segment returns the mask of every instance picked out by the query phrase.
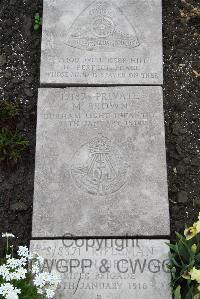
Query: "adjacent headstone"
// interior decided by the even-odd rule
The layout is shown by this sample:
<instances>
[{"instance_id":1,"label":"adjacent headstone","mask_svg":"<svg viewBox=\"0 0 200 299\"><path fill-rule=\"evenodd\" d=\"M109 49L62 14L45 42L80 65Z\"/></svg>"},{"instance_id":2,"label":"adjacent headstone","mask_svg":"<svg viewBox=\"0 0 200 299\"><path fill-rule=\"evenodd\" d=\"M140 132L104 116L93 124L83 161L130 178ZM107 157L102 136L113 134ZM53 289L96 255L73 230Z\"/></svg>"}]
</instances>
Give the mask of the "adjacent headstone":
<instances>
[{"instance_id":1,"label":"adjacent headstone","mask_svg":"<svg viewBox=\"0 0 200 299\"><path fill-rule=\"evenodd\" d=\"M66 234L71 234L75 236L134 236L169 235L169 218L167 188L164 128L162 98L162 87L144 87L94 87L90 88L44 89L39 89L38 106L35 186L33 221L33 237L61 237Z\"/></svg>"},{"instance_id":2,"label":"adjacent headstone","mask_svg":"<svg viewBox=\"0 0 200 299\"><path fill-rule=\"evenodd\" d=\"M101 239L85 240L81 239L76 241L70 240L53 240L31 241L31 251L37 253L45 258L45 261L41 268L46 271L55 271L60 274L62 280L56 295L55 299L64 299L68 298L81 299L85 298L90 299L162 299L171 299L170 282L170 275L167 268L168 260L168 248L164 240L131 240Z\"/></svg>"},{"instance_id":3,"label":"adjacent headstone","mask_svg":"<svg viewBox=\"0 0 200 299\"><path fill-rule=\"evenodd\" d=\"M84 84L93 85L106 84L162 84L163 80L162 35L162 13L161 0L95 0L78 0L74 1L68 0L44 0L43 29L41 67L41 84Z\"/></svg>"}]
</instances>

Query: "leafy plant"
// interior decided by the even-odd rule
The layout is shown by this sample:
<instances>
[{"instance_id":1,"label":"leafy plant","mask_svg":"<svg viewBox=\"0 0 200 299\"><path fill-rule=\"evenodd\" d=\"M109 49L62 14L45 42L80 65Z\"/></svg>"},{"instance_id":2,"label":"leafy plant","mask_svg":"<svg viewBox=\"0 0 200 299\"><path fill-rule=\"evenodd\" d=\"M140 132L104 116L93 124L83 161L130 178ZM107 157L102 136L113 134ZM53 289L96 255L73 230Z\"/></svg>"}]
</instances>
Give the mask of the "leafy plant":
<instances>
[{"instance_id":1,"label":"leafy plant","mask_svg":"<svg viewBox=\"0 0 200 299\"><path fill-rule=\"evenodd\" d=\"M8 161L16 162L20 158L22 153L27 146L28 145L28 141L22 136L20 136L17 132L13 133L9 130L6 128L0 128L0 163L3 162L10 162Z\"/></svg>"},{"instance_id":2,"label":"leafy plant","mask_svg":"<svg viewBox=\"0 0 200 299\"><path fill-rule=\"evenodd\" d=\"M171 250L169 255L170 261L169 267L171 271L172 277L172 287L173 291L174 299L200 299L200 212L199 214L198 221L194 223L190 228L186 228L183 235L177 233L177 242L174 244L168 244Z\"/></svg>"},{"instance_id":3,"label":"leafy plant","mask_svg":"<svg viewBox=\"0 0 200 299\"><path fill-rule=\"evenodd\" d=\"M11 299L35 299L54 298L57 287L60 281L59 277L56 273L52 272L44 272L42 269L42 264L44 263L44 259L39 256L34 254L30 254L28 248L25 246L19 246L17 253L18 257L14 259L13 254L10 254L10 249L11 247L13 252L13 246L9 246L9 238L15 238L13 234L4 233L6 234L2 234L2 238L6 238L7 242L6 257L0 260L0 298Z\"/></svg>"},{"instance_id":4,"label":"leafy plant","mask_svg":"<svg viewBox=\"0 0 200 299\"><path fill-rule=\"evenodd\" d=\"M18 109L16 105L16 104L13 103L9 101L2 101L0 104L0 122L5 122L15 117L18 113Z\"/></svg>"},{"instance_id":5,"label":"leafy plant","mask_svg":"<svg viewBox=\"0 0 200 299\"><path fill-rule=\"evenodd\" d=\"M39 30L42 25L42 18L39 13L36 13L34 19L34 30L37 31Z\"/></svg>"}]
</instances>

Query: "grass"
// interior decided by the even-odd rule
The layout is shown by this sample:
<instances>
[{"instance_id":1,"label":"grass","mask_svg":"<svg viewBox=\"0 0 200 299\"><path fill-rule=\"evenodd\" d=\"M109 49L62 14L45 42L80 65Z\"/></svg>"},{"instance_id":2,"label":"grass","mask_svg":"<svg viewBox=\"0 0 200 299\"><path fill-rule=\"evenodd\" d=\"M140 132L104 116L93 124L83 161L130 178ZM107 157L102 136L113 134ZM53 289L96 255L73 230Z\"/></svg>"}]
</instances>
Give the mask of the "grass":
<instances>
[{"instance_id":1,"label":"grass","mask_svg":"<svg viewBox=\"0 0 200 299\"><path fill-rule=\"evenodd\" d=\"M28 142L24 137L20 135L16 132L13 133L13 132L6 128L0 128L0 163L7 163L12 162L16 163L21 157L22 153L26 148L28 146Z\"/></svg>"},{"instance_id":2,"label":"grass","mask_svg":"<svg viewBox=\"0 0 200 299\"><path fill-rule=\"evenodd\" d=\"M0 122L6 122L16 117L18 113L18 107L13 103L9 101L2 101L0 104Z\"/></svg>"}]
</instances>

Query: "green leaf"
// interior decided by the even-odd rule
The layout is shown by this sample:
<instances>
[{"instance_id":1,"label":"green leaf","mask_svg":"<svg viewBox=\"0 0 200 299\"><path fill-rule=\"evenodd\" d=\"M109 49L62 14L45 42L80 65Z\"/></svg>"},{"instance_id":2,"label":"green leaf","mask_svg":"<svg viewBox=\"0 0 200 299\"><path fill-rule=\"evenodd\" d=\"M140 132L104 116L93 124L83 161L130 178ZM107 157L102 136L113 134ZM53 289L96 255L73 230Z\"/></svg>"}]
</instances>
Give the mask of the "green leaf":
<instances>
[{"instance_id":1,"label":"green leaf","mask_svg":"<svg viewBox=\"0 0 200 299\"><path fill-rule=\"evenodd\" d=\"M35 31L38 31L40 28L42 24L42 18L39 13L36 13L34 19L34 25L33 26Z\"/></svg>"},{"instance_id":2,"label":"green leaf","mask_svg":"<svg viewBox=\"0 0 200 299\"><path fill-rule=\"evenodd\" d=\"M36 13L35 15L35 19L39 19L40 17L39 13Z\"/></svg>"},{"instance_id":3,"label":"green leaf","mask_svg":"<svg viewBox=\"0 0 200 299\"><path fill-rule=\"evenodd\" d=\"M195 294L193 286L192 285L189 289L189 290L186 295L185 298L186 299L193 299L193 298Z\"/></svg>"},{"instance_id":4,"label":"green leaf","mask_svg":"<svg viewBox=\"0 0 200 299\"><path fill-rule=\"evenodd\" d=\"M36 23L35 25L34 23L34 29L35 31L39 30L40 26L40 25Z\"/></svg>"},{"instance_id":5,"label":"green leaf","mask_svg":"<svg viewBox=\"0 0 200 299\"><path fill-rule=\"evenodd\" d=\"M199 232L196 236L196 240L197 244L200 244L200 234Z\"/></svg>"},{"instance_id":6,"label":"green leaf","mask_svg":"<svg viewBox=\"0 0 200 299\"><path fill-rule=\"evenodd\" d=\"M189 262L189 260L191 252L187 246L188 245L184 244L181 240L178 244L178 252L181 258L186 261Z\"/></svg>"},{"instance_id":7,"label":"green leaf","mask_svg":"<svg viewBox=\"0 0 200 299\"><path fill-rule=\"evenodd\" d=\"M0 161L5 161L14 160L14 161L21 157L21 154L28 144L27 140L26 140L20 135L17 132L13 133L13 132L8 130L8 129L3 128L1 129L0 130Z\"/></svg>"},{"instance_id":8,"label":"green leaf","mask_svg":"<svg viewBox=\"0 0 200 299\"><path fill-rule=\"evenodd\" d=\"M174 294L174 299L181 299L181 289L180 285L175 289Z\"/></svg>"},{"instance_id":9,"label":"green leaf","mask_svg":"<svg viewBox=\"0 0 200 299\"><path fill-rule=\"evenodd\" d=\"M177 232L175 233L178 239L181 240L185 239L185 237L179 233Z\"/></svg>"},{"instance_id":10,"label":"green leaf","mask_svg":"<svg viewBox=\"0 0 200 299\"><path fill-rule=\"evenodd\" d=\"M177 249L175 245L174 244L166 243L169 247L170 249L176 252Z\"/></svg>"},{"instance_id":11,"label":"green leaf","mask_svg":"<svg viewBox=\"0 0 200 299\"><path fill-rule=\"evenodd\" d=\"M170 264L173 268L175 264L176 266L181 267L181 265L179 265L178 261L175 259L179 256L178 255L173 253L169 253L168 257L169 255Z\"/></svg>"},{"instance_id":12,"label":"green leaf","mask_svg":"<svg viewBox=\"0 0 200 299\"><path fill-rule=\"evenodd\" d=\"M199 253L195 256L195 260L198 262L200 262L200 253Z\"/></svg>"}]
</instances>

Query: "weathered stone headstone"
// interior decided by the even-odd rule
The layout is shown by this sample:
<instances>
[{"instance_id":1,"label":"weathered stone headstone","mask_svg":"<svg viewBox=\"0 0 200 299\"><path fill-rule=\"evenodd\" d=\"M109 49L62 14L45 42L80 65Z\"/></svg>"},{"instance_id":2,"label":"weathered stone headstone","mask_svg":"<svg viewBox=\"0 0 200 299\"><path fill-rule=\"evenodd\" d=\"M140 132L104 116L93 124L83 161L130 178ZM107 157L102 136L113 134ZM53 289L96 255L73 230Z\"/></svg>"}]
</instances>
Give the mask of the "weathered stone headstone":
<instances>
[{"instance_id":1,"label":"weathered stone headstone","mask_svg":"<svg viewBox=\"0 0 200 299\"><path fill-rule=\"evenodd\" d=\"M60 274L62 281L54 299L64 299L68 298L81 299L140 299L171 299L170 284L170 275L167 270L168 256L168 249L165 244L166 240L139 240L101 239L85 240L81 239L79 240L53 240L31 241L31 251L39 254L46 259L42 267L46 271L56 271Z\"/></svg>"},{"instance_id":2,"label":"weathered stone headstone","mask_svg":"<svg viewBox=\"0 0 200 299\"><path fill-rule=\"evenodd\" d=\"M41 68L41 84L86 84L90 85L107 84L162 84L163 79L162 38L162 15L161 0L95 0L78 0L74 1L66 0L44 0L43 29L42 47Z\"/></svg>"},{"instance_id":3,"label":"weathered stone headstone","mask_svg":"<svg viewBox=\"0 0 200 299\"><path fill-rule=\"evenodd\" d=\"M169 220L167 190L162 93L161 87L146 87L95 87L89 88L39 89L38 108L35 186L33 222L33 237L61 237L67 233L77 236L110 236L141 235L145 236L169 234Z\"/></svg>"}]
</instances>

